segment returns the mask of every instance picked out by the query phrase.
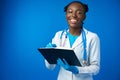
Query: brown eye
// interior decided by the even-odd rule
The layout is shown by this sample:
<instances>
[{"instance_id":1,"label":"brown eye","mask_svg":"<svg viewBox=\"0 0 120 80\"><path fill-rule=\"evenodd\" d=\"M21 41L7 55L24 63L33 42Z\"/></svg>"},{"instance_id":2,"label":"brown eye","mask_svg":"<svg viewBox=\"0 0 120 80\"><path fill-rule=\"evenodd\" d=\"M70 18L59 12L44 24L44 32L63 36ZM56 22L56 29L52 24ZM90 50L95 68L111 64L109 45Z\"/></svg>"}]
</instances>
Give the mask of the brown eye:
<instances>
[{"instance_id":1,"label":"brown eye","mask_svg":"<svg viewBox=\"0 0 120 80\"><path fill-rule=\"evenodd\" d=\"M68 10L67 13L72 13L72 10Z\"/></svg>"},{"instance_id":2,"label":"brown eye","mask_svg":"<svg viewBox=\"0 0 120 80\"><path fill-rule=\"evenodd\" d=\"M83 12L78 12L78 14L83 14Z\"/></svg>"},{"instance_id":3,"label":"brown eye","mask_svg":"<svg viewBox=\"0 0 120 80\"><path fill-rule=\"evenodd\" d=\"M72 13L72 11L68 11L68 13Z\"/></svg>"}]
</instances>

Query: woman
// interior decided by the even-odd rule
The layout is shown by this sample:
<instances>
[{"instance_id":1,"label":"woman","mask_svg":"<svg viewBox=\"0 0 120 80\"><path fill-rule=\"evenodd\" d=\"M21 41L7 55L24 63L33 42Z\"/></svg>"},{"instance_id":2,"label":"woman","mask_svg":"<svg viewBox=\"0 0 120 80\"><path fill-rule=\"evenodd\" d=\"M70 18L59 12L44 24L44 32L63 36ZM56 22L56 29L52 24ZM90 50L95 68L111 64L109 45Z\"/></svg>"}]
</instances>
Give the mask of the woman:
<instances>
[{"instance_id":1,"label":"woman","mask_svg":"<svg viewBox=\"0 0 120 80\"><path fill-rule=\"evenodd\" d=\"M100 44L98 36L94 33L87 30L83 27L83 21L85 20L86 16L86 12L88 11L88 7L87 5L82 3L83 2L76 1L74 1L65 6L64 10L66 13L66 18L68 23L69 29L65 31L58 31L52 41L52 44L48 44L47 47L52 47L56 46L58 47L73 48L75 53L75 54L79 60L82 65L83 66L71 66L64 60L59 59L57 60L57 64L60 65L60 71L58 76L58 80L93 80L92 75L98 73L100 68ZM49 64L45 59L46 67L50 69L54 69L56 65L56 64ZM56 45L53 45L54 44Z\"/></svg>"}]
</instances>

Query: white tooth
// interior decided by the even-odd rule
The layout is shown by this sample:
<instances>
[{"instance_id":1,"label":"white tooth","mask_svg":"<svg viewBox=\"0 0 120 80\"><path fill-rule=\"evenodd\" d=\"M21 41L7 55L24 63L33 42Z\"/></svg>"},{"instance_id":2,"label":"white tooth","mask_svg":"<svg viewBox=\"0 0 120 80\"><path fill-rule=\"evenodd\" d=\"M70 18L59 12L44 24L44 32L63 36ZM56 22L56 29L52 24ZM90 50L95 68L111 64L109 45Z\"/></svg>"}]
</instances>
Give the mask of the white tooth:
<instances>
[{"instance_id":1,"label":"white tooth","mask_svg":"<svg viewBox=\"0 0 120 80\"><path fill-rule=\"evenodd\" d=\"M71 22L76 22L78 20L72 19L71 18Z\"/></svg>"}]
</instances>

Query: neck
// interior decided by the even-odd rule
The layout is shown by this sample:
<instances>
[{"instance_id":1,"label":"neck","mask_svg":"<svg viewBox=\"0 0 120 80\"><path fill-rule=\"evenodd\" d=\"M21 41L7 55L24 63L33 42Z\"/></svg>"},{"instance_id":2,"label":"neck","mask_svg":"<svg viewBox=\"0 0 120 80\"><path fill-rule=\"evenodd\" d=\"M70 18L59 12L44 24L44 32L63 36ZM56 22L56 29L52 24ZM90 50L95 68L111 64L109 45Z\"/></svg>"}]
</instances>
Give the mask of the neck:
<instances>
[{"instance_id":1,"label":"neck","mask_svg":"<svg viewBox=\"0 0 120 80\"><path fill-rule=\"evenodd\" d=\"M82 27L76 27L78 28L73 27L69 27L69 31L72 35L77 36L81 34L81 31Z\"/></svg>"}]
</instances>

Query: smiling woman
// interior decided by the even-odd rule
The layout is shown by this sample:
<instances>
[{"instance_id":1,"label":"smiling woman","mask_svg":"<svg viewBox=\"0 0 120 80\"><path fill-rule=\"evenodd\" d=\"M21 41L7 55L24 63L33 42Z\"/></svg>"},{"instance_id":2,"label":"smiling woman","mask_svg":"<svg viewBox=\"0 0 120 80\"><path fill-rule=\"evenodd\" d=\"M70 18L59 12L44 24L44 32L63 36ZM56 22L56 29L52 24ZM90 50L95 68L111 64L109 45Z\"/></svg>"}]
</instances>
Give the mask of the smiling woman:
<instances>
[{"instance_id":1,"label":"smiling woman","mask_svg":"<svg viewBox=\"0 0 120 80\"><path fill-rule=\"evenodd\" d=\"M83 44L82 39L79 38L81 34L76 31L77 33L72 34L72 31L73 30L78 30L73 27L79 27L77 26L73 26L70 34L69 32L71 27L70 26L67 22L68 22L66 18L68 7L72 4L66 5L70 2L74 0L0 0L0 80L56 80L58 73L59 68L57 65L56 67L53 71L49 71L45 66L44 62L44 58L40 55L37 49L46 45L51 39L54 35L56 31L63 29L60 33L64 32L60 39L59 38L58 33L56 36L53 40L52 42L57 44L58 47L60 43L62 45L60 46L70 47L72 46L75 50L77 55L81 62L82 64ZM120 32L120 0L80 0L78 1L82 1L89 6L89 11L85 13L86 17L83 21L83 29L87 28L89 30L98 34L100 38L100 42L102 43L100 47L101 55L100 66L101 68L99 74L98 74L94 76L94 80L120 80L120 64L119 60L120 56L120 40L119 36ZM71 74L73 73L62 68L60 68L59 76L63 75L61 80L71 80L73 75L73 80L77 77L81 77L85 74L86 74L85 78L89 76L87 72L82 73L83 71L87 71L89 66L83 67L81 67L73 66L79 68L79 74ZM86 35L87 39L87 53L91 53L95 51L93 50L88 50L88 47L92 49L96 46L90 46L88 45L90 40L89 31L88 31ZM91 65L95 64L93 58L89 59L90 65ZM75 20L78 20L78 16L72 20L72 24L78 22ZM97 43L93 44L96 39L95 40L93 36L93 40L90 41L91 45L97 45L95 44ZM92 71L91 68L92 73L99 70L97 69L92 67ZM80 6L82 5L78 3L74 3L77 4L74 6ZM75 48L77 43L79 43L78 48ZM77 50L81 50L81 52L77 54ZM80 7L80 9L84 9L86 7ZM68 33L66 39L66 32ZM91 56L94 56L95 54L91 54ZM65 8L64 10L64 6L68 6ZM66 31L66 28L70 28L68 29ZM74 10L73 7L72 10ZM65 78L67 77L68 79Z\"/></svg>"},{"instance_id":2,"label":"smiling woman","mask_svg":"<svg viewBox=\"0 0 120 80\"><path fill-rule=\"evenodd\" d=\"M86 12L88 11L88 7L87 5L82 3L82 2L77 1L73 1L64 8L66 13L66 18L68 23L69 29L65 31L59 31L54 35L56 36L52 39L52 43L47 45L47 47L55 47L51 45L56 45L56 47L70 48L74 49L75 54L78 58L79 62L83 65L81 66L73 66L69 65L65 59L62 60L60 59L57 60L57 66L58 64L60 67L60 71L58 76L58 80L93 80L92 75L98 73L100 68L100 43L99 38L96 33L91 32L87 30L83 27L83 21L85 20L86 16ZM46 67L49 69L54 69L56 65L56 64L52 64L48 63L45 59Z\"/></svg>"}]
</instances>

